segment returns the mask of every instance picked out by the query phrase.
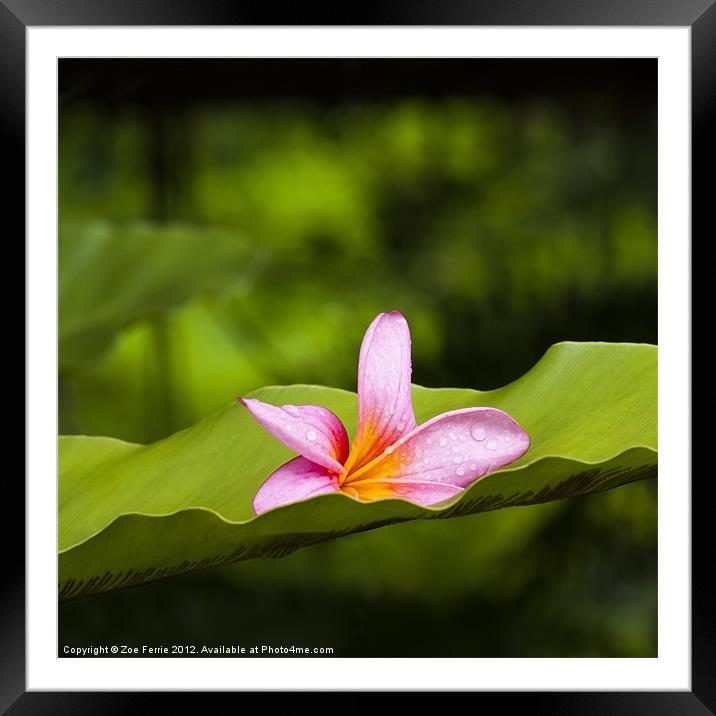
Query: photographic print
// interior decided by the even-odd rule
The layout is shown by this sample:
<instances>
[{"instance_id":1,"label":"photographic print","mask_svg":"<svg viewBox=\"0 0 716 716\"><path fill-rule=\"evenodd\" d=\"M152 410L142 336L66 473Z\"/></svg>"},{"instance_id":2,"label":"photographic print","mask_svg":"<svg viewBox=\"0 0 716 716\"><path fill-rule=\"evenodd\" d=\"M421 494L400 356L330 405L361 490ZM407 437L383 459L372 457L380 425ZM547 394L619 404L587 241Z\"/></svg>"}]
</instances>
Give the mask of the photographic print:
<instances>
[{"instance_id":1,"label":"photographic print","mask_svg":"<svg viewBox=\"0 0 716 716\"><path fill-rule=\"evenodd\" d=\"M58 657L657 657L657 59L101 59L59 59L58 155L59 617Z\"/></svg>"}]
</instances>

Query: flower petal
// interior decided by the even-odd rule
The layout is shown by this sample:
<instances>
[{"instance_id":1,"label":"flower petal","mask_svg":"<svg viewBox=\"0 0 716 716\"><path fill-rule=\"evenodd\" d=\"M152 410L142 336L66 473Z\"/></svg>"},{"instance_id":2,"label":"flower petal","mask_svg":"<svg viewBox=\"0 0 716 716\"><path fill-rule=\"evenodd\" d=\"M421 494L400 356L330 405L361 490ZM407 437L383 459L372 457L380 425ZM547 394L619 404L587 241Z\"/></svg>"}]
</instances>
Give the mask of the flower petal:
<instances>
[{"instance_id":1,"label":"flower petal","mask_svg":"<svg viewBox=\"0 0 716 716\"><path fill-rule=\"evenodd\" d=\"M360 351L358 374L358 428L346 467L348 471L358 469L382 453L384 449L415 428L415 420L411 398L411 350L410 333L406 319L399 311L378 314L367 330Z\"/></svg>"},{"instance_id":2,"label":"flower petal","mask_svg":"<svg viewBox=\"0 0 716 716\"><path fill-rule=\"evenodd\" d=\"M258 490L253 501L253 509L257 515L270 509L318 495L338 491L338 479L324 467L299 456L284 464L271 474Z\"/></svg>"},{"instance_id":3,"label":"flower petal","mask_svg":"<svg viewBox=\"0 0 716 716\"><path fill-rule=\"evenodd\" d=\"M469 408L445 413L429 420L388 448L385 453L359 471L348 475L344 484L363 492L367 487L359 487L361 482L400 480L416 480L443 483L465 488L479 478L516 460L526 452L530 444L529 435L506 413L496 408Z\"/></svg>"},{"instance_id":4,"label":"flower petal","mask_svg":"<svg viewBox=\"0 0 716 716\"><path fill-rule=\"evenodd\" d=\"M274 437L309 460L331 470L337 474L342 472L344 462L348 453L348 439L346 431L339 418L328 409L315 405L287 405L280 407L268 404L256 399L238 398L239 402L247 408L258 422Z\"/></svg>"},{"instance_id":5,"label":"flower petal","mask_svg":"<svg viewBox=\"0 0 716 716\"><path fill-rule=\"evenodd\" d=\"M349 485L344 485L344 491L363 500L372 500L384 498L402 498L426 506L432 505L443 501L463 492L463 488L452 484L416 479L383 479L358 481Z\"/></svg>"}]
</instances>

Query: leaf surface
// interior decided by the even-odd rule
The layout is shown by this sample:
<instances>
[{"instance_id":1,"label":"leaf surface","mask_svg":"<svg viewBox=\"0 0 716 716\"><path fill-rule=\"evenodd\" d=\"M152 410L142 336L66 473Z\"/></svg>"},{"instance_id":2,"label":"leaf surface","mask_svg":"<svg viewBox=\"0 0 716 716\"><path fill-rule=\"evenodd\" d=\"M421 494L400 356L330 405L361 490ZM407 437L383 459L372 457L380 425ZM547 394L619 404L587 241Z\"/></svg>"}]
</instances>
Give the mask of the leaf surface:
<instances>
[{"instance_id":1,"label":"leaf surface","mask_svg":"<svg viewBox=\"0 0 716 716\"><path fill-rule=\"evenodd\" d=\"M438 506L427 508L394 498L362 504L342 494L324 495L254 517L250 502L268 474L295 455L265 432L241 405L234 402L188 429L148 446L99 437L75 436L59 437L59 587L61 600L134 585L197 569L257 557L279 557L302 547L355 532L409 520L448 518L507 507L549 501L610 488L657 474L657 347L643 344L563 343L551 347L535 367L521 378L498 390L433 389L413 385L413 400L418 424L444 411L474 406L494 406L509 412L531 436L532 446L520 460L475 482L466 492ZM356 428L357 396L351 392L319 386L295 385L260 389L251 396L276 405L313 403L328 407L340 417L352 437Z\"/></svg>"}]
</instances>

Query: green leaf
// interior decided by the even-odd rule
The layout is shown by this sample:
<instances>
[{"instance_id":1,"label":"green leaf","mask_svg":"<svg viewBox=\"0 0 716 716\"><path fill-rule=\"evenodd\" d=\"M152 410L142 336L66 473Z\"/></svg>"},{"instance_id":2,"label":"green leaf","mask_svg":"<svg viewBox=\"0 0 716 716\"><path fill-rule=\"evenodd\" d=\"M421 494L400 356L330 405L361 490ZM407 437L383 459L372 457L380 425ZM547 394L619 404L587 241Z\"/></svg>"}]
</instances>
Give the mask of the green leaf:
<instances>
[{"instance_id":1,"label":"green leaf","mask_svg":"<svg viewBox=\"0 0 716 716\"><path fill-rule=\"evenodd\" d=\"M460 496L438 507L424 508L403 500L389 499L362 504L342 494L326 495L286 506L255 518L250 502L264 478L294 454L266 433L240 405L233 403L193 426L147 447L102 437L59 437L59 545L60 599L66 599L130 586L205 567L253 558L283 556L298 548L354 532L409 520L454 517L511 506L533 504L601 490L657 475L657 346L636 344L564 343L551 347L535 367L519 380L494 391L413 387L413 400L418 423L448 410L480 405L498 407L510 413L532 437L532 447L522 458L506 468L482 478ZM260 389L251 395L274 404L318 403L336 412L352 435L355 431L357 404L355 393L318 386L295 385Z\"/></svg>"},{"instance_id":2,"label":"green leaf","mask_svg":"<svg viewBox=\"0 0 716 716\"><path fill-rule=\"evenodd\" d=\"M230 232L183 225L155 225L147 223L116 225L105 222L61 224L59 234L59 371L71 369L98 358L110 345L117 331L140 318L160 314L199 294L230 290L241 286L255 253L247 241Z\"/></svg>"}]
</instances>

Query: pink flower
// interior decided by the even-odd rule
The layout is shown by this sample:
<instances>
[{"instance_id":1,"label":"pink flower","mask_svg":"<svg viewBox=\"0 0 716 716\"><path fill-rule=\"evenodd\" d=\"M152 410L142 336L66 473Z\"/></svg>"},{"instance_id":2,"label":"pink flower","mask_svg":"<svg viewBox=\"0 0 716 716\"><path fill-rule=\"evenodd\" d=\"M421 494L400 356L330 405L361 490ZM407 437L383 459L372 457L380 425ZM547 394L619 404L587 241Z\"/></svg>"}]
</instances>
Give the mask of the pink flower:
<instances>
[{"instance_id":1,"label":"pink flower","mask_svg":"<svg viewBox=\"0 0 716 716\"><path fill-rule=\"evenodd\" d=\"M327 493L341 492L363 501L385 498L402 498L426 506L454 497L479 478L516 460L526 452L530 444L529 436L508 414L496 408L476 407L446 412L416 426L411 397L411 369L410 334L407 321L399 311L379 314L368 328L361 345L358 373L358 428L350 450L347 433L339 418L328 409L315 405L287 405L279 407L248 398L238 400L271 435L299 454L270 475L259 489L253 501L254 511L258 514L279 506Z\"/></svg>"}]
</instances>

